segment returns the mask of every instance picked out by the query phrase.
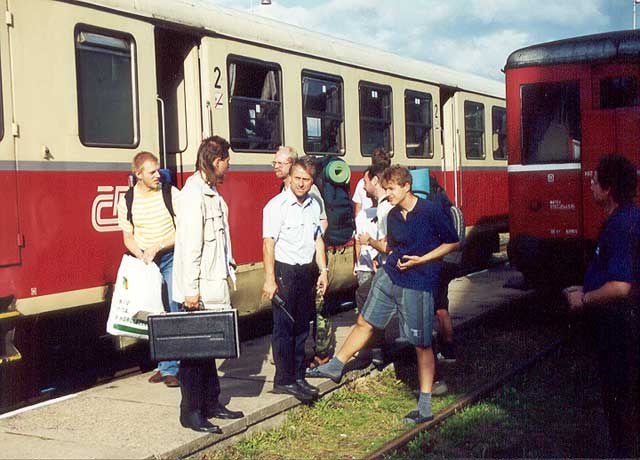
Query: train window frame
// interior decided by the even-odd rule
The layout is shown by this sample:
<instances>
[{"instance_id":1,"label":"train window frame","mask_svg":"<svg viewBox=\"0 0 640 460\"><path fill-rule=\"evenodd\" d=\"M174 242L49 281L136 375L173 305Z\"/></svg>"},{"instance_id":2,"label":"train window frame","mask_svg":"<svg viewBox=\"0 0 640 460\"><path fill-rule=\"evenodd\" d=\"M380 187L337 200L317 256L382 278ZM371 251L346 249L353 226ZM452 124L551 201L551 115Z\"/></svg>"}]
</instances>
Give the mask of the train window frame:
<instances>
[{"instance_id":1,"label":"train window frame","mask_svg":"<svg viewBox=\"0 0 640 460\"><path fill-rule=\"evenodd\" d=\"M320 72L304 68L301 72L301 92L302 114L303 150L306 154L320 155L343 156L346 154L345 110L344 105L344 81L342 76ZM307 118L311 115L318 115L313 118L319 118L322 128L323 116L318 112L312 111L308 113L305 107L305 93L304 89L305 81L305 77L319 81L323 81L337 83L340 89L340 99L339 106L341 113L339 114L340 126L339 132L340 136L340 144L337 152L307 150L308 132ZM325 118L339 120L333 115L337 114L331 114ZM323 115L328 112L322 112Z\"/></svg>"},{"instance_id":2,"label":"train window frame","mask_svg":"<svg viewBox=\"0 0 640 460\"><path fill-rule=\"evenodd\" d=\"M76 88L76 95L78 122L78 136L82 146L94 148L116 148L135 149L140 145L140 124L138 68L137 43L133 34L118 30L104 28L84 23L80 23L75 26L73 36L74 46ZM82 120L85 114L85 107L83 103L83 84L81 76L81 65L79 53L83 48L78 46L78 41L82 33L105 37L114 40L123 40L128 42L128 48L130 52L131 104L132 138L132 142L128 143L110 142L94 142L87 140ZM101 43L94 42L91 46L98 47L102 45L104 49L110 48L109 41Z\"/></svg>"},{"instance_id":3,"label":"train window frame","mask_svg":"<svg viewBox=\"0 0 640 460\"><path fill-rule=\"evenodd\" d=\"M504 118L506 128L506 108L504 107L492 105L491 110L491 118L492 140L492 151L494 160L501 161L508 160L508 155L507 132L501 133L495 130L495 111L502 111ZM502 144L500 138L504 138L504 155L497 156L495 152L502 152ZM499 137L498 138L498 149L495 149L496 141L495 136Z\"/></svg>"},{"instance_id":4,"label":"train window frame","mask_svg":"<svg viewBox=\"0 0 640 460\"><path fill-rule=\"evenodd\" d=\"M581 113L581 99L580 80L547 81L524 84L520 85L520 137L521 159L521 164L549 164L576 163L580 162L580 144L582 140ZM568 128L574 128L576 132L567 134L571 135L575 134L579 137L572 137L573 155L572 159L568 150L562 157L555 155L549 158L540 158L539 155L533 156L530 152L530 148L534 141L534 136L528 132L536 130L536 125L529 126L530 121L527 114L522 108L525 107L525 94L530 88L537 89L538 93L543 90L547 93L551 92L550 86L557 87L561 93L563 90L569 96L569 86L573 86L575 93L574 107L576 119L574 121L575 125ZM540 107L537 113L545 114L545 116L549 116L549 111L548 107L542 105L543 98L539 94L535 94L530 97L537 102ZM547 137L546 133L551 127L550 122L546 129L544 134L536 145L542 143ZM569 113L569 107L566 107L561 110L562 113ZM555 102L559 99L552 95L548 99ZM568 146L568 141L561 144ZM550 142L554 140L549 135ZM545 151L552 151L548 147ZM563 102L566 106L568 103Z\"/></svg>"},{"instance_id":5,"label":"train window frame","mask_svg":"<svg viewBox=\"0 0 640 460\"><path fill-rule=\"evenodd\" d=\"M394 145L394 127L393 123L394 119L393 106L393 88L389 85L384 85L377 83L362 80L358 83L359 121L360 145L360 152L362 157L371 157L373 151L380 146L373 147L370 154L363 151L363 117L362 113L363 107L361 95L361 91L365 88L372 91L387 91L389 96L389 117L388 121L384 119L371 119L370 116L368 121L376 122L381 120L386 125L389 132L388 136L389 140L389 146L381 146L383 148L393 157Z\"/></svg>"},{"instance_id":6,"label":"train window frame","mask_svg":"<svg viewBox=\"0 0 640 460\"><path fill-rule=\"evenodd\" d=\"M405 133L405 150L408 158L433 159L434 155L433 110L433 95L429 93L409 89L405 89L404 96ZM410 154L409 151L408 139L409 135L408 133L410 125L412 127L427 127L428 135L428 150L425 155L415 154ZM414 98L414 102L418 98L418 100L427 99L429 100L429 105L428 124L424 124L416 122L409 122L407 114L407 102L410 98ZM427 143L423 142L418 144L418 146Z\"/></svg>"},{"instance_id":7,"label":"train window frame","mask_svg":"<svg viewBox=\"0 0 640 460\"><path fill-rule=\"evenodd\" d=\"M276 62L263 60L235 54L228 54L226 61L227 80L228 82L227 88L228 100L228 116L229 142L234 152L255 153L262 153L271 154L275 153L280 146L285 144L284 102L283 91L283 74L281 65ZM280 99L276 102L279 104L278 117L280 132L279 140L275 142L274 148L270 149L260 148L242 148L234 146L234 142L232 126L232 114L234 98L249 100L268 101L261 99L251 98L244 96L232 96L232 80L229 76L230 65L241 63L257 66L262 66L277 71L277 84L276 89Z\"/></svg>"},{"instance_id":8,"label":"train window frame","mask_svg":"<svg viewBox=\"0 0 640 460\"><path fill-rule=\"evenodd\" d=\"M484 103L472 100L464 100L463 107L464 130L465 148L465 157L469 160L477 160L481 161L486 159L486 148L485 144L486 140L486 123L485 118L486 112L486 108ZM475 128L469 129L467 122L468 118L467 111L467 107L472 104L481 107L481 115L479 118L482 124L482 129ZM480 132L480 136L481 156L470 156L469 140L470 134L476 135Z\"/></svg>"},{"instance_id":9,"label":"train window frame","mask_svg":"<svg viewBox=\"0 0 640 460\"><path fill-rule=\"evenodd\" d=\"M640 106L640 91L638 78L634 75L617 75L599 79L599 109L604 110L622 109ZM616 81L628 80L629 79L633 82L629 87L622 85L614 87ZM628 89L633 89L633 94L628 94ZM605 87L609 84L609 88Z\"/></svg>"}]
</instances>

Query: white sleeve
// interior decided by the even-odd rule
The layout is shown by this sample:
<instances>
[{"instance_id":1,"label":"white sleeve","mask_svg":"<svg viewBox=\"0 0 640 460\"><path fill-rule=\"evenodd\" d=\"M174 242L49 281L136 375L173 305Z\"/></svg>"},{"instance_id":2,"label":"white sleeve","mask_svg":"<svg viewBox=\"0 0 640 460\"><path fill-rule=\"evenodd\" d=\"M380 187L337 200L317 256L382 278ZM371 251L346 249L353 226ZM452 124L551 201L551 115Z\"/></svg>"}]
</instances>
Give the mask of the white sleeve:
<instances>
[{"instance_id":1,"label":"white sleeve","mask_svg":"<svg viewBox=\"0 0 640 460\"><path fill-rule=\"evenodd\" d=\"M280 228L282 223L282 218L279 204L274 198L263 208L263 238L272 238L276 240L280 232Z\"/></svg>"},{"instance_id":2,"label":"white sleeve","mask_svg":"<svg viewBox=\"0 0 640 460\"><path fill-rule=\"evenodd\" d=\"M358 182L355 189L352 199L354 203L362 204L364 200L363 201L363 197L366 197L366 192L364 189L364 180L362 177Z\"/></svg>"}]
</instances>

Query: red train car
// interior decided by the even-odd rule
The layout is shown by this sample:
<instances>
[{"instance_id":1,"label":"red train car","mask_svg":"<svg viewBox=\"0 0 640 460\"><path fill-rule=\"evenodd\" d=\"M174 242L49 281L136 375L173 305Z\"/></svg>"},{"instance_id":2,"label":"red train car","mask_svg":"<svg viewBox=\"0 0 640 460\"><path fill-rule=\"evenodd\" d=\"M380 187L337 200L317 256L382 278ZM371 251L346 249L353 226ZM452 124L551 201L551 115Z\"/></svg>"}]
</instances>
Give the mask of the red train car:
<instances>
[{"instance_id":1,"label":"red train car","mask_svg":"<svg viewBox=\"0 0 640 460\"><path fill-rule=\"evenodd\" d=\"M509 256L513 264L525 274L527 280L537 285L560 286L581 280L585 264L593 248L604 214L592 201L589 183L601 155L615 153L626 156L637 165L640 158L640 32L632 30L579 37L531 46L513 52L505 63L509 154L508 164L510 232Z\"/></svg>"}]
</instances>

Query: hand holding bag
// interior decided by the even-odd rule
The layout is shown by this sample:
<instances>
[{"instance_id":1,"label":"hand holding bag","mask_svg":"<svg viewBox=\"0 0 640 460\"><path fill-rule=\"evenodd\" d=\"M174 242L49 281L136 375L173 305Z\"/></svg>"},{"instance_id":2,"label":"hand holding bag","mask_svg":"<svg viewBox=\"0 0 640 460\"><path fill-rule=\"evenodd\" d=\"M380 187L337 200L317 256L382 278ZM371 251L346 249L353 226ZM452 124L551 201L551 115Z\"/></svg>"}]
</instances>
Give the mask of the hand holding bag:
<instances>
[{"instance_id":1,"label":"hand holding bag","mask_svg":"<svg viewBox=\"0 0 640 460\"><path fill-rule=\"evenodd\" d=\"M162 300L162 287L163 279L158 266L154 263L146 264L141 260L125 254L122 259L118 272L109 315L107 323L107 332L114 335L148 339L148 327L146 323L132 318L139 311L153 313L164 313L164 306Z\"/></svg>"}]
</instances>

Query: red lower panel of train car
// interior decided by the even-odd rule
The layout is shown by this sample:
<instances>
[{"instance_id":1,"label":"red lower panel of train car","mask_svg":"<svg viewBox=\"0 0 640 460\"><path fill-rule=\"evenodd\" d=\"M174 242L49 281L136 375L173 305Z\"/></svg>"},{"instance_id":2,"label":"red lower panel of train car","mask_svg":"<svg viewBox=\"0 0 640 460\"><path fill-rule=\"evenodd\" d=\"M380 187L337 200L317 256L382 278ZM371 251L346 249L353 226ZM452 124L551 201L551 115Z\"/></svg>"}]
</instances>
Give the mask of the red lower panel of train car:
<instances>
[{"instance_id":1,"label":"red lower panel of train car","mask_svg":"<svg viewBox=\"0 0 640 460\"><path fill-rule=\"evenodd\" d=\"M494 169L486 169L464 170L462 174L458 173L458 189L462 192L458 194L458 205L463 211L466 226L472 226L486 222L501 221L504 228L500 231L506 231L508 208L508 180L506 168L498 168ZM448 171L445 173L441 172L435 173L439 182L446 190L451 201L455 204L455 181L454 172Z\"/></svg>"}]
</instances>

